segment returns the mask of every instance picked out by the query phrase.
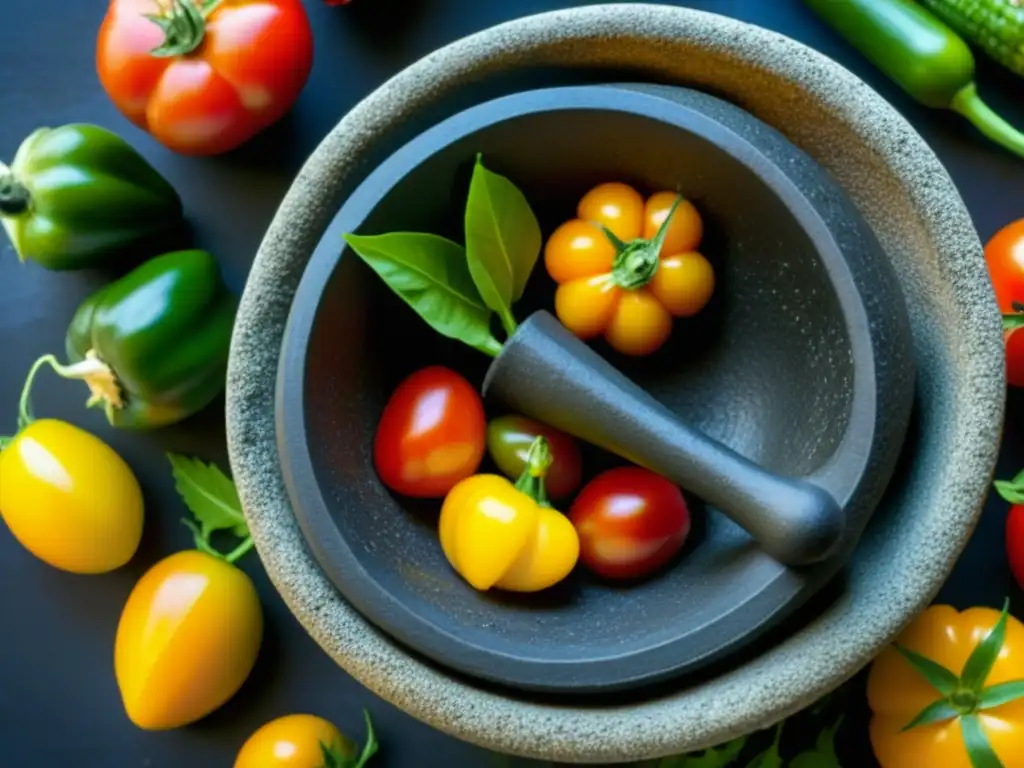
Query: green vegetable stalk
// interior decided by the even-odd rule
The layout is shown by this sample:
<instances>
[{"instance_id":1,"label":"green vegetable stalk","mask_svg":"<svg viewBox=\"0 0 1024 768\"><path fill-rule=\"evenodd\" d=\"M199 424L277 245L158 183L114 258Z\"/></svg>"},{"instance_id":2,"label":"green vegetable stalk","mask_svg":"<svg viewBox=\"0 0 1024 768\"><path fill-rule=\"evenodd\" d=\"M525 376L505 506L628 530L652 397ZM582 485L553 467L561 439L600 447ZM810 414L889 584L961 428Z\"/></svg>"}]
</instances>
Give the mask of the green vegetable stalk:
<instances>
[{"instance_id":1,"label":"green vegetable stalk","mask_svg":"<svg viewBox=\"0 0 1024 768\"><path fill-rule=\"evenodd\" d=\"M920 0L924 4L960 34L986 52L988 56L1016 74L1024 76L1024 6L1017 0Z\"/></svg>"},{"instance_id":2,"label":"green vegetable stalk","mask_svg":"<svg viewBox=\"0 0 1024 768\"><path fill-rule=\"evenodd\" d=\"M202 250L178 251L154 258L119 280L97 291L82 303L72 319L66 338L66 350L71 363L63 366L51 354L41 359L63 377L85 381L91 391L88 406L102 406L112 426L138 429L159 427L179 422L206 407L224 390L228 353L237 302L224 285L214 258Z\"/></svg>"},{"instance_id":3,"label":"green vegetable stalk","mask_svg":"<svg viewBox=\"0 0 1024 768\"><path fill-rule=\"evenodd\" d=\"M51 270L68 270L94 266L122 257L131 249L155 242L182 224L182 203L176 191L148 162L120 137L100 127L73 123L56 129L40 128L23 141L10 167L0 162L0 220L21 260L30 259Z\"/></svg>"},{"instance_id":4,"label":"green vegetable stalk","mask_svg":"<svg viewBox=\"0 0 1024 768\"><path fill-rule=\"evenodd\" d=\"M911 0L804 0L812 9L916 100L928 107L951 109L968 118L987 138L1024 158L1024 135L991 110L979 97L975 82L975 58L965 41L927 10Z\"/></svg>"}]
</instances>

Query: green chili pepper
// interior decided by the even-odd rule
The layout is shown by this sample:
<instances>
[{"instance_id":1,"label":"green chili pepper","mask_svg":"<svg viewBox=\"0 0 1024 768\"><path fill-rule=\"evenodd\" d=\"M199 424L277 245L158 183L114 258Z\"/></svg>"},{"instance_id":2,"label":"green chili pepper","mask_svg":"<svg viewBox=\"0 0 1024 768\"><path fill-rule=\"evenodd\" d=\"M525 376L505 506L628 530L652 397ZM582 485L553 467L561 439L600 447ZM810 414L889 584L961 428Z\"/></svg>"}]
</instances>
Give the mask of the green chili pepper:
<instances>
[{"instance_id":1,"label":"green chili pepper","mask_svg":"<svg viewBox=\"0 0 1024 768\"><path fill-rule=\"evenodd\" d=\"M156 242L182 225L182 201L168 182L123 139L104 129L86 124L74 124L52 129L42 127L23 141L10 168L0 162L0 219L21 260L30 259L51 270L66 270L94 266L124 256L129 250Z\"/></svg>"},{"instance_id":2,"label":"green chili pepper","mask_svg":"<svg viewBox=\"0 0 1024 768\"><path fill-rule=\"evenodd\" d=\"M927 107L951 109L966 117L988 138L1024 158L1024 135L991 110L979 97L975 82L975 59L966 42L927 10L911 0L806 0L804 2L910 95Z\"/></svg>"},{"instance_id":3,"label":"green chili pepper","mask_svg":"<svg viewBox=\"0 0 1024 768\"><path fill-rule=\"evenodd\" d=\"M213 257L205 251L187 250L156 257L87 298L74 315L66 336L66 350L71 364L61 365L52 354L43 358L61 377L83 380L90 388L89 406L102 406L114 427L141 429L168 425L182 420L206 407L224 390L228 353L237 302L224 285Z\"/></svg>"}]
</instances>

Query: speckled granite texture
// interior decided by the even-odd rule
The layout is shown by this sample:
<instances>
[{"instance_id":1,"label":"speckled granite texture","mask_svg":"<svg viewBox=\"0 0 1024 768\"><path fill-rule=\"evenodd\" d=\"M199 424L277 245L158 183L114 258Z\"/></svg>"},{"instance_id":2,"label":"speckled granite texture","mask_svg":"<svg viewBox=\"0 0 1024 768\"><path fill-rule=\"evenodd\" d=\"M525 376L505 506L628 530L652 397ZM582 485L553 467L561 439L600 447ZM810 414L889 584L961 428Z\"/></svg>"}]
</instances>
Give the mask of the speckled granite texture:
<instances>
[{"instance_id":1,"label":"speckled granite texture","mask_svg":"<svg viewBox=\"0 0 1024 768\"><path fill-rule=\"evenodd\" d=\"M259 553L278 590L318 643L355 677L385 699L441 730L499 751L568 762L610 762L684 752L718 743L792 714L854 675L937 592L973 529L994 467L1003 414L1002 335L976 234L950 178L913 129L866 85L823 56L780 35L714 15L663 6L633 4L598 6L531 17L491 29L442 49L396 76L349 113L304 167L267 234L246 288L233 341L227 409L232 466ZM849 585L842 598L800 632L752 662L711 681L641 704L595 709L555 706L505 697L473 687L411 657L370 626L338 596L306 550L288 504L278 465L274 434L274 405L277 359L290 301L307 259L338 206L344 183L379 133L465 83L496 72L530 66L629 66L656 79L707 89L732 100L778 128L833 173L861 209L893 260L910 308L918 366L917 450L911 466L878 513L849 568Z\"/></svg>"}]
</instances>

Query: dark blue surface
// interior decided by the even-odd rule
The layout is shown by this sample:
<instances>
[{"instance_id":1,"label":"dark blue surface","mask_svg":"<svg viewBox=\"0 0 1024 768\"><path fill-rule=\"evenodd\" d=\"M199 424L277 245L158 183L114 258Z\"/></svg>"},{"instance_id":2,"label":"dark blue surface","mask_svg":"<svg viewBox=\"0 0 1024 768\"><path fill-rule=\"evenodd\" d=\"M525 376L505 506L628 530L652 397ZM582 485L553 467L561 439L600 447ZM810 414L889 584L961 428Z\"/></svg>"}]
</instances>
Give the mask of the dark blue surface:
<instances>
[{"instance_id":1,"label":"dark blue surface","mask_svg":"<svg viewBox=\"0 0 1024 768\"><path fill-rule=\"evenodd\" d=\"M147 524L142 551L127 569L102 577L72 577L46 567L24 552L0 525L0 767L45 768L66 764L87 768L164 768L229 766L245 737L266 720L289 712L308 711L323 715L361 739L361 708L371 710L384 747L372 765L382 768L485 768L502 764L496 757L432 731L372 696L335 666L304 633L272 588L255 556L245 561L263 596L267 625L265 646L254 675L232 702L196 726L155 735L136 730L123 715L112 671L113 639L120 610L137 577L160 556L189 545L163 451L194 453L225 465L222 426L212 417L148 436L111 432L98 412L84 413L76 387L44 377L37 388L37 412L71 420L103 436L132 463L147 494ZM240 288L264 230L296 171L322 137L355 102L400 68L453 39L516 16L583 3L542 0L355 0L352 7L330 9L308 0L318 44L314 74L295 111L278 128L231 156L205 160L176 157L130 126L110 105L98 84L93 63L95 33L105 10L101 0L3 0L0 30L0 156L9 160L23 137L38 126L91 121L120 132L147 155L182 192L199 242L219 256L234 287ZM1024 163L987 143L957 117L919 108L823 26L796 0L692 0L675 4L710 10L769 27L816 47L864 77L913 122L946 165L965 198L983 240L1010 220L1024 216ZM76 304L96 285L96 275L47 273L31 265L21 267L9 248L0 253L0 395L2 426L13 430L18 391L27 368L39 355L62 350L64 329ZM1024 600L1011 579L1003 552L1004 503L993 496L972 541L940 598L961 608L976 604L996 606L1009 594L1020 616ZM1014 104L1022 83L992 65L981 64L982 95L1018 125L1024 125L1024 104ZM1024 400L1011 397L1000 474L1006 476L1024 466L1024 441L1016 425L1024 409ZM871 766L862 712L851 719L841 746L844 766Z\"/></svg>"}]
</instances>

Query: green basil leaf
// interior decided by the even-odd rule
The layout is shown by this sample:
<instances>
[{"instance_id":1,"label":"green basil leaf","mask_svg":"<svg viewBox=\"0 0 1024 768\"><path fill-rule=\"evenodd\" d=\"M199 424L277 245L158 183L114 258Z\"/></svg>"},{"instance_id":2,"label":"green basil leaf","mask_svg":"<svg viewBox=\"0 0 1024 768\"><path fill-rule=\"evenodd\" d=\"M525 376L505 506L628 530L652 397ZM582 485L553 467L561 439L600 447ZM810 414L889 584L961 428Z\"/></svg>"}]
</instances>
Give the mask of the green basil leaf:
<instances>
[{"instance_id":1,"label":"green basil leaf","mask_svg":"<svg viewBox=\"0 0 1024 768\"><path fill-rule=\"evenodd\" d=\"M511 315L511 305L521 297L541 251L542 239L539 223L523 193L509 179L488 170L478 155L472 178L465 214L466 246L471 274L485 302L501 317L507 328L514 325Z\"/></svg>"},{"instance_id":2,"label":"green basil leaf","mask_svg":"<svg viewBox=\"0 0 1024 768\"><path fill-rule=\"evenodd\" d=\"M991 709L1024 697L1024 680L1016 680L994 685L986 688L982 691L979 697L978 710L984 710Z\"/></svg>"},{"instance_id":3,"label":"green basil leaf","mask_svg":"<svg viewBox=\"0 0 1024 768\"><path fill-rule=\"evenodd\" d=\"M993 628L975 648L965 664L960 677L960 683L962 687L972 691L977 691L982 688L1003 647L1008 617L1009 602L1007 598L999 619Z\"/></svg>"},{"instance_id":4,"label":"green basil leaf","mask_svg":"<svg viewBox=\"0 0 1024 768\"><path fill-rule=\"evenodd\" d=\"M747 742L748 737L743 736L719 746L708 749L701 753L665 758L657 763L657 768L727 768L735 763Z\"/></svg>"},{"instance_id":5,"label":"green basil leaf","mask_svg":"<svg viewBox=\"0 0 1024 768\"><path fill-rule=\"evenodd\" d=\"M933 703L925 708L906 725L902 730L907 731L919 727L949 720L958 717L961 713L946 698Z\"/></svg>"},{"instance_id":6,"label":"green basil leaf","mask_svg":"<svg viewBox=\"0 0 1024 768\"><path fill-rule=\"evenodd\" d=\"M895 648L914 669L918 672L937 690L944 696L949 696L958 688L960 681L954 673L930 659L916 652L896 644Z\"/></svg>"},{"instance_id":7,"label":"green basil leaf","mask_svg":"<svg viewBox=\"0 0 1024 768\"><path fill-rule=\"evenodd\" d=\"M502 349L490 330L491 312L483 303L473 283L462 246L436 235L420 233L390 233L376 236L345 235L345 240L355 253L376 272L393 291L439 334L462 342L495 357Z\"/></svg>"},{"instance_id":8,"label":"green basil leaf","mask_svg":"<svg viewBox=\"0 0 1024 768\"><path fill-rule=\"evenodd\" d=\"M978 715L967 715L961 718L961 730L965 745L973 768L1005 768L1005 767L992 747Z\"/></svg>"}]
</instances>

